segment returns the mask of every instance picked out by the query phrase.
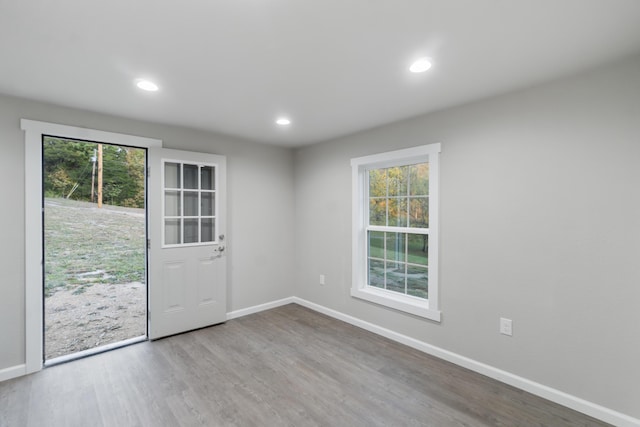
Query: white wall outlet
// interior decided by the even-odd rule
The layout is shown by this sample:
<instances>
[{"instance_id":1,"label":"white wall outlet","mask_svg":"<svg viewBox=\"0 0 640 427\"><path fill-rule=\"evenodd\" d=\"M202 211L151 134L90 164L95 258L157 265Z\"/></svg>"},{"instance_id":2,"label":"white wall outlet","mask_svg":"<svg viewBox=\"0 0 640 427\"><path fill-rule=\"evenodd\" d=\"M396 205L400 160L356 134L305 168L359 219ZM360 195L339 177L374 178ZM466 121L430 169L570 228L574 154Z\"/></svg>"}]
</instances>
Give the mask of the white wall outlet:
<instances>
[{"instance_id":1,"label":"white wall outlet","mask_svg":"<svg viewBox=\"0 0 640 427\"><path fill-rule=\"evenodd\" d=\"M321 285L325 285L325 276L324 274L320 274L319 279L319 284Z\"/></svg>"},{"instance_id":2,"label":"white wall outlet","mask_svg":"<svg viewBox=\"0 0 640 427\"><path fill-rule=\"evenodd\" d=\"M509 336L513 336L512 321L511 319L504 318L500 318L500 333Z\"/></svg>"}]
</instances>

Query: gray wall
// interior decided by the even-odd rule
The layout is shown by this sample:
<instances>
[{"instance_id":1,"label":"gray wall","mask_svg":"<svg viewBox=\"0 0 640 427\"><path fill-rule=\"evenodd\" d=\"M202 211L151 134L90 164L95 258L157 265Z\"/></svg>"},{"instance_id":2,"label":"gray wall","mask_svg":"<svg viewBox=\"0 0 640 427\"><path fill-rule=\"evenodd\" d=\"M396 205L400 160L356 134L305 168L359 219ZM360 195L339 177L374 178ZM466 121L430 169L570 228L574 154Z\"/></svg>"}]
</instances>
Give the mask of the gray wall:
<instances>
[{"instance_id":1,"label":"gray wall","mask_svg":"<svg viewBox=\"0 0 640 427\"><path fill-rule=\"evenodd\" d=\"M640 56L570 78L297 150L295 160L296 254L296 291L300 297L638 418L640 415L640 225ZM441 141L441 306L444 321L438 324L349 297L351 274L351 217L350 158L358 156ZM500 316L513 319L514 336L510 338L497 333ZM318 274L326 274L326 286L318 285Z\"/></svg>"},{"instance_id":2,"label":"gray wall","mask_svg":"<svg viewBox=\"0 0 640 427\"><path fill-rule=\"evenodd\" d=\"M0 247L0 370L24 363L24 290L24 134L20 129L20 119L23 118L162 139L165 147L227 155L228 191L228 288L228 310L232 311L291 296L294 292L292 270L293 250L293 155L291 150L251 143L224 136L176 127L135 121L43 104L0 95L0 182L4 182L2 208L0 212L4 243Z\"/></svg>"},{"instance_id":3,"label":"gray wall","mask_svg":"<svg viewBox=\"0 0 640 427\"><path fill-rule=\"evenodd\" d=\"M636 366L640 357L640 203L640 57L564 80L297 150L290 150L253 144L229 137L158 124L146 123L0 96L0 178L4 185L0 222L5 226L0 249L0 369L24 363L24 148L20 117L163 139L166 147L228 155L229 195L229 310L234 310L295 295L619 411L640 418L640 369ZM349 297L351 261L350 157L441 141L441 304L444 319L440 325ZM498 318L502 316L514 319L514 337L498 335ZM317 275L326 274L327 285L320 287Z\"/></svg>"}]
</instances>

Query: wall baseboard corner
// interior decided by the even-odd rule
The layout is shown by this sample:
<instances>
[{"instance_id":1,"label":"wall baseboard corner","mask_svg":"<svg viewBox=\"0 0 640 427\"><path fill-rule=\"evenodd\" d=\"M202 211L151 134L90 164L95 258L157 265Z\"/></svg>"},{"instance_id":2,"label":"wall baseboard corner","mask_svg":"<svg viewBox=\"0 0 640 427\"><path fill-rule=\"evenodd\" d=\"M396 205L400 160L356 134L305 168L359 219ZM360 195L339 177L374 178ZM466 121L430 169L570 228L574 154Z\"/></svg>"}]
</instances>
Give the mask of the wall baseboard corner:
<instances>
[{"instance_id":1,"label":"wall baseboard corner","mask_svg":"<svg viewBox=\"0 0 640 427\"><path fill-rule=\"evenodd\" d=\"M242 309L232 311L227 313L227 320L235 319L241 317L274 308L289 304L294 303L294 297L288 297L282 299Z\"/></svg>"},{"instance_id":2,"label":"wall baseboard corner","mask_svg":"<svg viewBox=\"0 0 640 427\"><path fill-rule=\"evenodd\" d=\"M442 359L546 399L616 426L623 427L640 427L640 419L619 412L527 379L441 348L382 327L298 297L288 297L282 299L237 310L227 313L227 319L230 320L289 304L294 303L361 328L423 352ZM26 375L27 371L25 363L0 370L0 382L21 376Z\"/></svg>"},{"instance_id":3,"label":"wall baseboard corner","mask_svg":"<svg viewBox=\"0 0 640 427\"><path fill-rule=\"evenodd\" d=\"M297 297L292 297L293 302L302 306L369 331L418 350L502 382L558 404L619 427L640 427L640 419L630 416L533 381L444 349L390 330L360 319Z\"/></svg>"}]
</instances>

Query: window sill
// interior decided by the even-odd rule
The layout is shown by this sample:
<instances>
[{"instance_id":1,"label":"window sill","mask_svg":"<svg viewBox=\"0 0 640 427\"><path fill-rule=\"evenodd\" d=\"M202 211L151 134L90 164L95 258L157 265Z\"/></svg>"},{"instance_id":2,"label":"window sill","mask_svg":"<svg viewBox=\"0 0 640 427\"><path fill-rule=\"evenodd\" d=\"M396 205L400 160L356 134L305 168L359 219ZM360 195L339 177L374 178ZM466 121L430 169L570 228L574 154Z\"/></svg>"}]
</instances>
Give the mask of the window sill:
<instances>
[{"instance_id":1,"label":"window sill","mask_svg":"<svg viewBox=\"0 0 640 427\"><path fill-rule=\"evenodd\" d=\"M428 301L423 301L416 298L409 297L382 290L369 287L361 288L351 289L351 296L411 314L417 316L438 322L441 320L441 312L438 310L430 309Z\"/></svg>"}]
</instances>

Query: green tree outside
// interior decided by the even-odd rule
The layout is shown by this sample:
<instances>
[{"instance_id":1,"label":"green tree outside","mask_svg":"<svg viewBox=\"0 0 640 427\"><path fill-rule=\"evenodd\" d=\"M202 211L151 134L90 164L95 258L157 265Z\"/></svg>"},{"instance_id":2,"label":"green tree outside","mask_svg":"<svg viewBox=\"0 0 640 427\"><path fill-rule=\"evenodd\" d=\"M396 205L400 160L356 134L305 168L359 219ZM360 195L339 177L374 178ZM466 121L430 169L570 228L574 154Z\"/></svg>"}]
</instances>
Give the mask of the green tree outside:
<instances>
[{"instance_id":1,"label":"green tree outside","mask_svg":"<svg viewBox=\"0 0 640 427\"><path fill-rule=\"evenodd\" d=\"M89 142L77 141L45 136L43 145L44 173L44 192L47 197L61 197L84 201L91 201L91 195L93 160L98 144ZM111 205L140 208L144 208L145 180L145 153L143 149L103 144L103 190L104 202ZM97 192L97 182L94 186L94 193Z\"/></svg>"}]
</instances>

